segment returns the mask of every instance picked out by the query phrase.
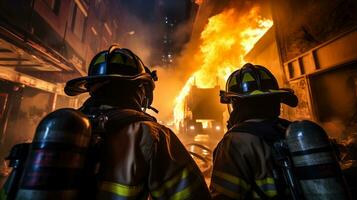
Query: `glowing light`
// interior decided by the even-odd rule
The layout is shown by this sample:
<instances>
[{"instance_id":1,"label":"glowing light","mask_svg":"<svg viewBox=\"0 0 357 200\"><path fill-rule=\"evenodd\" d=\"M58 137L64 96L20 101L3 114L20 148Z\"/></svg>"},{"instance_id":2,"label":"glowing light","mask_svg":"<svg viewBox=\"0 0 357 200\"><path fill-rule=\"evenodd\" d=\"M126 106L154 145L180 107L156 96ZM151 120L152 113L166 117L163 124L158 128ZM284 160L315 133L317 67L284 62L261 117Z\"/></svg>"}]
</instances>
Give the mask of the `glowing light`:
<instances>
[{"instance_id":1,"label":"glowing light","mask_svg":"<svg viewBox=\"0 0 357 200\"><path fill-rule=\"evenodd\" d=\"M202 4L204 0L195 0L195 2L197 5L201 5Z\"/></svg>"},{"instance_id":2,"label":"glowing light","mask_svg":"<svg viewBox=\"0 0 357 200\"><path fill-rule=\"evenodd\" d=\"M192 124L189 128L191 129L189 130L195 130L195 128Z\"/></svg>"},{"instance_id":3,"label":"glowing light","mask_svg":"<svg viewBox=\"0 0 357 200\"><path fill-rule=\"evenodd\" d=\"M197 120L195 121L201 124L202 124L202 128L205 129L209 128L211 125L212 120L204 120L200 119L202 120Z\"/></svg>"},{"instance_id":4,"label":"glowing light","mask_svg":"<svg viewBox=\"0 0 357 200\"><path fill-rule=\"evenodd\" d=\"M232 72L245 63L243 58L251 49L254 45L265 33L273 24L272 20L262 18L259 14L259 7L253 7L250 11L243 15L237 12L233 9L227 10L210 18L209 21L201 35L202 42L200 47L200 51L194 56L201 58L201 62L196 65L201 67L197 71L193 72L184 85L181 91L175 99L174 114L174 122L177 128L181 122L185 117L185 97L189 94L191 87L195 84L200 88L213 88L217 83L217 77L220 82L225 82Z\"/></svg>"},{"instance_id":5,"label":"glowing light","mask_svg":"<svg viewBox=\"0 0 357 200\"><path fill-rule=\"evenodd\" d=\"M221 129L221 127L219 126L217 126L214 128L218 131L222 130Z\"/></svg>"}]
</instances>

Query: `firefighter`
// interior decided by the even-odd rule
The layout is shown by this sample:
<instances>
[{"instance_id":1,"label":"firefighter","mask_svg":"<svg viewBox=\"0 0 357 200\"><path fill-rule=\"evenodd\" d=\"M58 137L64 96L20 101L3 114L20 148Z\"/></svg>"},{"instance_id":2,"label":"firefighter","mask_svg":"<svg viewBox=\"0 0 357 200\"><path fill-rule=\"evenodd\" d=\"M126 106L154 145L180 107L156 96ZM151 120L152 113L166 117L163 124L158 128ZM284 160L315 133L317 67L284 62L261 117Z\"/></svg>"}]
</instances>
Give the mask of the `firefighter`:
<instances>
[{"instance_id":1,"label":"firefighter","mask_svg":"<svg viewBox=\"0 0 357 200\"><path fill-rule=\"evenodd\" d=\"M150 109L153 98L154 83L157 79L156 73L150 71L132 51L115 46L111 46L109 50L100 52L92 60L89 67L88 76L74 79L66 83L65 90L66 94L73 96L88 92L90 96L79 110L91 119L92 135L98 135L97 142L99 151L95 151L90 155L99 157L95 169L95 187L91 188L90 184L84 190L91 200L95 194L96 199L145 199L149 198L154 199L210 199L210 195L204 179L199 169L185 148L173 132L168 128L158 123L155 118L146 113L145 109ZM87 183L92 182L89 177Z\"/></svg>"},{"instance_id":2,"label":"firefighter","mask_svg":"<svg viewBox=\"0 0 357 200\"><path fill-rule=\"evenodd\" d=\"M272 144L276 141L284 139L285 130L290 123L286 120L279 118L280 112L280 104L284 103L292 107L297 106L297 98L291 90L287 89L279 89L277 81L270 71L261 66L247 63L241 69L237 70L230 75L226 85L226 91L221 91L221 102L229 105L230 117L228 121L228 131L219 143L214 151L213 170L210 188L213 199L269 199L274 197L280 199L287 199L282 196L285 192L284 184L277 172L272 157Z\"/></svg>"}]
</instances>

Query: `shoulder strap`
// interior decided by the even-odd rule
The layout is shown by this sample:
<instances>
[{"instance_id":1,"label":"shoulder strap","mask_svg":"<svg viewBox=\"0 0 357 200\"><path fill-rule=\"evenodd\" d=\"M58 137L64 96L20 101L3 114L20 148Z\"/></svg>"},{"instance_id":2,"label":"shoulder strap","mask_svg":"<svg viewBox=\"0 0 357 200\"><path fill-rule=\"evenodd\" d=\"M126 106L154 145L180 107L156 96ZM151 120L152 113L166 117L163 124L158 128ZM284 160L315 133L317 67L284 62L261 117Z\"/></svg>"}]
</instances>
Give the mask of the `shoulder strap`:
<instances>
[{"instance_id":1,"label":"shoulder strap","mask_svg":"<svg viewBox=\"0 0 357 200\"><path fill-rule=\"evenodd\" d=\"M93 193L96 189L97 182L97 176L96 169L98 168L98 164L100 164L100 153L102 149L103 142L106 137L107 130L113 127L120 128L125 126L129 124L141 121L151 121L155 122L157 120L155 118L143 112L138 111L129 109L116 109L118 108L102 109L94 108L86 112L81 112L86 114L90 120L92 127L92 133L93 131L91 145L87 153L87 160L85 166L83 180L82 194L84 197L80 199L91 199Z\"/></svg>"},{"instance_id":2,"label":"shoulder strap","mask_svg":"<svg viewBox=\"0 0 357 200\"><path fill-rule=\"evenodd\" d=\"M153 117L143 112L135 111L137 110L125 109L115 109L110 111L106 114L108 118L108 124L115 123L116 126L121 126L137 122L142 121L149 121L156 122L156 119Z\"/></svg>"},{"instance_id":3,"label":"shoulder strap","mask_svg":"<svg viewBox=\"0 0 357 200\"><path fill-rule=\"evenodd\" d=\"M92 130L96 132L105 132L108 127L122 127L129 124L141 121L149 121L156 122L155 118L145 113L130 109L122 109L112 108L114 109L109 109L100 111L96 111L94 114L89 116L92 126Z\"/></svg>"},{"instance_id":4,"label":"shoulder strap","mask_svg":"<svg viewBox=\"0 0 357 200\"><path fill-rule=\"evenodd\" d=\"M132 123L143 121L147 121L156 122L155 118L145 113L130 109L112 109L103 114L102 119L104 116L105 120L101 122L101 126L104 130L108 128L115 127L123 127Z\"/></svg>"}]
</instances>

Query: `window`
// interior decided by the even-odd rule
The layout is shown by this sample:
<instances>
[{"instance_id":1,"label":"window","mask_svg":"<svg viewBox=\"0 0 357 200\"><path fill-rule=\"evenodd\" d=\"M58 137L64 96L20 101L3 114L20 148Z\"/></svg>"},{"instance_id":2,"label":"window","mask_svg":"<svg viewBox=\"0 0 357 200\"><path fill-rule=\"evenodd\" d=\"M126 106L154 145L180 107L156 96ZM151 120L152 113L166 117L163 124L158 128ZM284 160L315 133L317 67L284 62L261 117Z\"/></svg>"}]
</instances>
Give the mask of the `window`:
<instances>
[{"instance_id":1,"label":"window","mask_svg":"<svg viewBox=\"0 0 357 200\"><path fill-rule=\"evenodd\" d=\"M292 63L288 63L288 67L289 77L291 79L295 77L295 73L294 66L293 67Z\"/></svg>"},{"instance_id":2,"label":"window","mask_svg":"<svg viewBox=\"0 0 357 200\"><path fill-rule=\"evenodd\" d=\"M48 7L57 15L59 14L60 6L61 1L59 0L43 0Z\"/></svg>"},{"instance_id":3,"label":"window","mask_svg":"<svg viewBox=\"0 0 357 200\"><path fill-rule=\"evenodd\" d=\"M74 34L82 41L84 40L84 37L83 37L85 29L86 22L86 18L85 13L83 13L81 9L75 4L73 12L72 22L71 25L71 29Z\"/></svg>"}]
</instances>

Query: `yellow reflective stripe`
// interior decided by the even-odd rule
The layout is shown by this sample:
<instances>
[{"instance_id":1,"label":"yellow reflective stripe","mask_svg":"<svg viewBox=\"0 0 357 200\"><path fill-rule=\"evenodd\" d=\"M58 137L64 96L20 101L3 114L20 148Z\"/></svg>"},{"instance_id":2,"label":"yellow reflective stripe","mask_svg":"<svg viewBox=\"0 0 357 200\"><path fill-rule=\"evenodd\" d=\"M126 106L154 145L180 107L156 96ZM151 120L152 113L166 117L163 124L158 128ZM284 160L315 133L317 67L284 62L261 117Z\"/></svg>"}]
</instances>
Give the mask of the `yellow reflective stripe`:
<instances>
[{"instance_id":1,"label":"yellow reflective stripe","mask_svg":"<svg viewBox=\"0 0 357 200\"><path fill-rule=\"evenodd\" d=\"M270 197L273 197L277 195L277 191L275 190L267 190L269 191L264 191L265 194Z\"/></svg>"},{"instance_id":2,"label":"yellow reflective stripe","mask_svg":"<svg viewBox=\"0 0 357 200\"><path fill-rule=\"evenodd\" d=\"M255 90L251 92L250 95L257 95L271 93L280 93L285 91L279 90L269 90L269 92L265 92L260 90Z\"/></svg>"},{"instance_id":3,"label":"yellow reflective stripe","mask_svg":"<svg viewBox=\"0 0 357 200\"><path fill-rule=\"evenodd\" d=\"M274 186L275 189L275 180L273 178L269 177L265 179L256 180L256 184L260 187L264 186L265 185L269 185ZM276 195L277 195L277 191L274 189L271 189L267 190L262 190L267 196L272 197Z\"/></svg>"},{"instance_id":4,"label":"yellow reflective stripe","mask_svg":"<svg viewBox=\"0 0 357 200\"><path fill-rule=\"evenodd\" d=\"M258 90L254 90L256 91L251 92L250 95L253 95L264 94L265 92Z\"/></svg>"},{"instance_id":5,"label":"yellow reflective stripe","mask_svg":"<svg viewBox=\"0 0 357 200\"><path fill-rule=\"evenodd\" d=\"M273 178L269 177L267 178L254 181L256 182L258 186L260 186L268 184L275 184L275 182Z\"/></svg>"},{"instance_id":6,"label":"yellow reflective stripe","mask_svg":"<svg viewBox=\"0 0 357 200\"><path fill-rule=\"evenodd\" d=\"M7 198L6 192L5 191L3 187L0 191L0 200L6 200Z\"/></svg>"},{"instance_id":7,"label":"yellow reflective stripe","mask_svg":"<svg viewBox=\"0 0 357 200\"><path fill-rule=\"evenodd\" d=\"M247 190L249 189L249 185L242 179L237 177L224 172L218 171L214 171L213 174L213 176L216 176L227 181L232 183L236 185L238 185L244 189Z\"/></svg>"},{"instance_id":8,"label":"yellow reflective stripe","mask_svg":"<svg viewBox=\"0 0 357 200\"><path fill-rule=\"evenodd\" d=\"M254 77L249 73L245 73L247 74L244 74L242 82L246 82L255 81Z\"/></svg>"},{"instance_id":9,"label":"yellow reflective stripe","mask_svg":"<svg viewBox=\"0 0 357 200\"><path fill-rule=\"evenodd\" d=\"M188 176L191 169L187 168L185 168L181 173L175 176L169 180L164 183L164 185L163 185L157 189L152 191L151 194L152 196L157 198L158 197L162 196L166 190L170 188L176 184L181 180L187 177Z\"/></svg>"},{"instance_id":10,"label":"yellow reflective stripe","mask_svg":"<svg viewBox=\"0 0 357 200\"><path fill-rule=\"evenodd\" d=\"M264 191L265 194L269 197L273 197L277 195L277 191L275 190L267 190L269 191ZM255 191L253 194L254 199L260 199L260 197Z\"/></svg>"},{"instance_id":11,"label":"yellow reflective stripe","mask_svg":"<svg viewBox=\"0 0 357 200\"><path fill-rule=\"evenodd\" d=\"M194 184L188 187L187 187L183 190L174 194L174 195L169 198L171 200L178 200L187 199L192 193L193 195L194 190L199 186L201 182L198 180L196 180ZM202 184L204 184L203 182Z\"/></svg>"},{"instance_id":12,"label":"yellow reflective stripe","mask_svg":"<svg viewBox=\"0 0 357 200\"><path fill-rule=\"evenodd\" d=\"M106 55L104 53L100 55L99 56L96 60L94 64L95 65L102 63L104 63L106 61L106 57L105 59Z\"/></svg>"},{"instance_id":13,"label":"yellow reflective stripe","mask_svg":"<svg viewBox=\"0 0 357 200\"><path fill-rule=\"evenodd\" d=\"M285 92L281 90L276 90L270 89L269 91L274 93L275 92Z\"/></svg>"},{"instance_id":14,"label":"yellow reflective stripe","mask_svg":"<svg viewBox=\"0 0 357 200\"><path fill-rule=\"evenodd\" d=\"M227 189L221 186L214 183L212 183L212 185L215 189L216 190L222 194L229 197L234 199L238 199L239 198L243 196L238 193Z\"/></svg>"},{"instance_id":15,"label":"yellow reflective stripe","mask_svg":"<svg viewBox=\"0 0 357 200\"><path fill-rule=\"evenodd\" d=\"M260 71L260 72L262 79L271 79L271 77L265 72L264 71Z\"/></svg>"},{"instance_id":16,"label":"yellow reflective stripe","mask_svg":"<svg viewBox=\"0 0 357 200\"><path fill-rule=\"evenodd\" d=\"M130 186L124 185L117 183L104 181L100 183L100 190L113 193L119 196L130 197L138 195L143 189L143 186Z\"/></svg>"}]
</instances>

